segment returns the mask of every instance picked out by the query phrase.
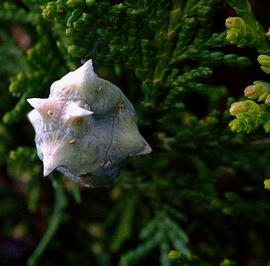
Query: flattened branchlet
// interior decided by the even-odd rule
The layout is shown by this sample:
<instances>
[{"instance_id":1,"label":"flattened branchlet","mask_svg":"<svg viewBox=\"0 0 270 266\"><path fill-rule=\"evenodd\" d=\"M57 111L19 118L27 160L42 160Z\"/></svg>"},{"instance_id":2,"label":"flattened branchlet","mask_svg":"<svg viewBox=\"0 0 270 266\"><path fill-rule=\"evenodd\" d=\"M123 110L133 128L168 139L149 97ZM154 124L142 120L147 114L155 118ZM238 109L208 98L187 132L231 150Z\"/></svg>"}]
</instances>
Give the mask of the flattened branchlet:
<instances>
[{"instance_id":1,"label":"flattened branchlet","mask_svg":"<svg viewBox=\"0 0 270 266\"><path fill-rule=\"evenodd\" d=\"M88 60L86 63L76 70L67 74L59 80L54 82L51 86L48 99L32 98L27 100L34 109L27 115L34 128L36 134L35 139L38 155L43 162L44 169L42 174L45 176L49 175L55 168L71 179L92 187L102 186L111 183L118 174L120 163L129 156L145 154L151 152L150 146L140 134L136 122L136 114L133 106L127 98L119 88L110 82L98 77L93 69L92 60Z\"/></svg>"}]
</instances>

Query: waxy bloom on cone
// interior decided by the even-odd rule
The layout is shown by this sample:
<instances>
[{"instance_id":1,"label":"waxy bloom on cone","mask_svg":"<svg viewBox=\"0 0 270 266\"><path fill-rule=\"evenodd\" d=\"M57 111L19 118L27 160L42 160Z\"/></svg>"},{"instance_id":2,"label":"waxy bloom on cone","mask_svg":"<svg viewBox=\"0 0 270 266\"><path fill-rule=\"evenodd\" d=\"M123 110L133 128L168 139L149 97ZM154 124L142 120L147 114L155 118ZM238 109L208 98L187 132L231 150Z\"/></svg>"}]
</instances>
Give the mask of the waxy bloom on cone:
<instances>
[{"instance_id":1,"label":"waxy bloom on cone","mask_svg":"<svg viewBox=\"0 0 270 266\"><path fill-rule=\"evenodd\" d=\"M95 74L92 64L92 60L88 60L86 63L76 70L67 74L59 80L54 82L51 87L49 98L45 99L35 98L28 99L29 103L34 109L27 115L34 128L36 134L35 139L38 155L43 162L43 175L46 176L56 169L68 177L83 184L95 187L110 184L119 173L119 164L129 156L145 154L151 152L150 146L140 134L137 128L135 110L130 102L119 88L110 82L100 78Z\"/></svg>"}]
</instances>

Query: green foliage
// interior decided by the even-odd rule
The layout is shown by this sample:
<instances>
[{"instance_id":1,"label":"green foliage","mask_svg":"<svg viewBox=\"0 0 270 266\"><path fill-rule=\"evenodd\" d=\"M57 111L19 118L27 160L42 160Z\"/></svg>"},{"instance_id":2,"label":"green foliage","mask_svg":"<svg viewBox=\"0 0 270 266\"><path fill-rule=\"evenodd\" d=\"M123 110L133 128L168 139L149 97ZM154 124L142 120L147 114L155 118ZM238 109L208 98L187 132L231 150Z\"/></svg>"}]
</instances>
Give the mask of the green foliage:
<instances>
[{"instance_id":1,"label":"green foliage","mask_svg":"<svg viewBox=\"0 0 270 266\"><path fill-rule=\"evenodd\" d=\"M229 1L229 3L240 17L227 18L226 22L226 26L228 29L226 38L231 44L235 44L239 47L243 47L247 46L256 48L259 53L265 53L260 55L259 55L257 59L263 71L268 74L270 73L269 68L269 58L270 46L266 37L267 36L259 22L255 19L248 1ZM247 86L244 92L245 96L251 100L249 100L233 103L230 110L231 115L236 116L236 119L230 122L229 127L230 125L232 131L240 133L241 132L250 133L262 126L267 134L270 132L270 110L268 106L270 102L270 97L268 97L270 90L270 84L262 81L254 81L253 85ZM258 104L254 100L264 103Z\"/></svg>"},{"instance_id":2,"label":"green foliage","mask_svg":"<svg viewBox=\"0 0 270 266\"><path fill-rule=\"evenodd\" d=\"M49 222L47 231L44 234L41 240L35 250L31 256L28 260L27 265L30 266L37 265L38 260L43 253L49 243L58 229L60 225L66 205L67 204L62 185L60 184L54 179L53 182L53 186L55 190L55 202L54 209Z\"/></svg>"},{"instance_id":3,"label":"green foliage","mask_svg":"<svg viewBox=\"0 0 270 266\"><path fill-rule=\"evenodd\" d=\"M209 264L205 262L198 257L193 255L185 255L176 251L170 251L170 254L169 252L168 256L172 264L172 266L179 266L183 265L190 266L209 266ZM225 259L218 265L221 266L235 266L236 264L227 259Z\"/></svg>"},{"instance_id":4,"label":"green foliage","mask_svg":"<svg viewBox=\"0 0 270 266\"><path fill-rule=\"evenodd\" d=\"M264 29L256 19L252 11L250 4L248 0L226 0L232 7L235 11L238 17L231 17L226 20L226 26L228 29L226 38L231 44L235 44L239 47L243 47L247 46L256 48L259 53L270 54L270 48L266 38Z\"/></svg>"},{"instance_id":5,"label":"green foliage","mask_svg":"<svg viewBox=\"0 0 270 266\"><path fill-rule=\"evenodd\" d=\"M224 105L232 102L229 80L236 83L239 78L236 74L239 68L244 74L246 66L255 71L258 66L227 44L255 48L259 53L258 61L263 71L269 75L269 45L262 26L257 21L247 0L227 0L228 4L235 10L237 17L226 19L226 31L222 15L227 16L225 2L221 0L187 0L183 1L147 0L140 1L74 0L35 0L11 1L5 0L0 3L0 67L1 89L0 110L3 123L0 123L0 196L0 254L4 264L24 265L28 260L28 265L98 265L102 266L121 265L215 265L230 266L235 265L229 258L241 265L249 265L252 260L259 265L266 265L268 257L268 236L270 232L268 217L270 207L269 194L269 185L270 157L269 140L257 130L261 127L270 133L270 84L259 79L245 89L245 100L231 104L230 113L237 118L230 122L230 116ZM140 129L153 148L153 154L128 159L113 187L94 190L82 188L61 176L54 173L47 181L41 178L42 168L35 151L33 130L25 117L30 108L25 100L30 97L47 97L51 83L79 66L80 62L89 58L93 59L95 69L100 76L117 83L134 105L137 111ZM5 244L14 239L23 244L17 248L22 252L12 258L5 250ZM27 37L30 41L25 47L20 42L22 37ZM237 133L254 133L248 136L230 132L228 125Z\"/></svg>"},{"instance_id":6,"label":"green foliage","mask_svg":"<svg viewBox=\"0 0 270 266\"><path fill-rule=\"evenodd\" d=\"M165 205L164 211L159 210L155 217L141 230L139 237L144 242L134 250L132 250L125 254L121 257L121 261L123 265L131 265L137 262L142 258L146 256L150 251L158 246L160 250L160 259L161 265L169 265L169 262L167 258L167 255L169 251L170 241L175 248L182 251L184 253L190 253L186 245L188 241L188 237L184 231L170 218L170 213L181 221L186 218L180 214L177 210Z\"/></svg>"}]
</instances>

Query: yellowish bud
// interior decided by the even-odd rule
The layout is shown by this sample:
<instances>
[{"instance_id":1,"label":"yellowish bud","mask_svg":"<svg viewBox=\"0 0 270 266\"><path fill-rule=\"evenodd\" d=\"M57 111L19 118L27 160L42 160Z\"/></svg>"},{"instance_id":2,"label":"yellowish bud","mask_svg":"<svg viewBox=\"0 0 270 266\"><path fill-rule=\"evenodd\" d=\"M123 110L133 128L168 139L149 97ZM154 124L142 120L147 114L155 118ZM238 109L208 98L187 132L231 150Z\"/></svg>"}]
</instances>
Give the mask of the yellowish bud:
<instances>
[{"instance_id":1,"label":"yellowish bud","mask_svg":"<svg viewBox=\"0 0 270 266\"><path fill-rule=\"evenodd\" d=\"M180 253L177 251L172 250L168 255L169 259L172 260L177 260L181 258L181 253Z\"/></svg>"},{"instance_id":2,"label":"yellowish bud","mask_svg":"<svg viewBox=\"0 0 270 266\"><path fill-rule=\"evenodd\" d=\"M270 56L264 55L259 55L257 59L261 66L261 68L265 73L270 74Z\"/></svg>"},{"instance_id":3,"label":"yellowish bud","mask_svg":"<svg viewBox=\"0 0 270 266\"><path fill-rule=\"evenodd\" d=\"M247 107L245 103L246 102L236 102L232 104L229 111L231 115L235 116L240 113L246 112L247 111Z\"/></svg>"},{"instance_id":4,"label":"yellowish bud","mask_svg":"<svg viewBox=\"0 0 270 266\"><path fill-rule=\"evenodd\" d=\"M257 59L260 64L265 66L266 64L268 66L270 63L270 56L266 55L259 55Z\"/></svg>"},{"instance_id":5,"label":"yellowish bud","mask_svg":"<svg viewBox=\"0 0 270 266\"><path fill-rule=\"evenodd\" d=\"M270 105L270 96L269 94L265 100L265 104Z\"/></svg>"},{"instance_id":6,"label":"yellowish bud","mask_svg":"<svg viewBox=\"0 0 270 266\"><path fill-rule=\"evenodd\" d=\"M264 182L264 187L266 190L270 190L270 179L265 179Z\"/></svg>"},{"instance_id":7,"label":"yellowish bud","mask_svg":"<svg viewBox=\"0 0 270 266\"><path fill-rule=\"evenodd\" d=\"M236 17L230 17L226 19L225 22L226 27L229 28L233 27L237 21L238 18Z\"/></svg>"},{"instance_id":8,"label":"yellowish bud","mask_svg":"<svg viewBox=\"0 0 270 266\"><path fill-rule=\"evenodd\" d=\"M244 91L244 95L249 98L250 97L252 97L254 95L255 91L255 85L251 85L247 87L246 87Z\"/></svg>"},{"instance_id":9,"label":"yellowish bud","mask_svg":"<svg viewBox=\"0 0 270 266\"><path fill-rule=\"evenodd\" d=\"M270 40L270 28L269 28L265 35L266 35L266 36L269 42Z\"/></svg>"}]
</instances>

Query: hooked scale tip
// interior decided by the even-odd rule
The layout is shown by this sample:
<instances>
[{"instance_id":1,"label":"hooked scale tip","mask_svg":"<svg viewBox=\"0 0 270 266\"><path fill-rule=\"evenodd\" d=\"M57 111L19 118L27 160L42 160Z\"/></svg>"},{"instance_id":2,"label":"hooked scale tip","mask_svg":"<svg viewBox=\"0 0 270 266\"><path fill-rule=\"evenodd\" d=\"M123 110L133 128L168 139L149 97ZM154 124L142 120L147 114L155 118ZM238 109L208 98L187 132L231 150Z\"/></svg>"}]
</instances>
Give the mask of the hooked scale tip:
<instances>
[{"instance_id":1,"label":"hooked scale tip","mask_svg":"<svg viewBox=\"0 0 270 266\"><path fill-rule=\"evenodd\" d=\"M45 177L49 175L54 169L58 167L57 163L56 162L53 157L53 156L50 157L45 155L43 157L43 176Z\"/></svg>"},{"instance_id":2,"label":"hooked scale tip","mask_svg":"<svg viewBox=\"0 0 270 266\"><path fill-rule=\"evenodd\" d=\"M143 150L135 154L138 155L143 155L148 154L152 152L152 149L150 145L142 138L142 142L144 146Z\"/></svg>"},{"instance_id":3,"label":"hooked scale tip","mask_svg":"<svg viewBox=\"0 0 270 266\"><path fill-rule=\"evenodd\" d=\"M79 103L71 103L66 107L65 112L65 114L63 116L64 121L68 122L69 121L91 115L93 112L80 107L78 104Z\"/></svg>"},{"instance_id":4,"label":"hooked scale tip","mask_svg":"<svg viewBox=\"0 0 270 266\"><path fill-rule=\"evenodd\" d=\"M28 101L28 103L42 115L46 114L47 116L48 114L48 112L52 112L56 107L58 103L59 102L55 99L51 99L35 98L30 98L26 100Z\"/></svg>"},{"instance_id":5,"label":"hooked scale tip","mask_svg":"<svg viewBox=\"0 0 270 266\"><path fill-rule=\"evenodd\" d=\"M74 117L75 118L87 116L93 114L93 112L80 107L81 106L77 106L79 105L75 103L71 103L69 106L69 109L70 115Z\"/></svg>"},{"instance_id":6,"label":"hooked scale tip","mask_svg":"<svg viewBox=\"0 0 270 266\"><path fill-rule=\"evenodd\" d=\"M43 172L43 177L47 177L54 169L52 169L46 168L44 165Z\"/></svg>"},{"instance_id":7,"label":"hooked scale tip","mask_svg":"<svg viewBox=\"0 0 270 266\"><path fill-rule=\"evenodd\" d=\"M92 59L87 60L86 63L85 61L83 65L88 68L92 70L93 70L93 64Z\"/></svg>"},{"instance_id":8,"label":"hooked scale tip","mask_svg":"<svg viewBox=\"0 0 270 266\"><path fill-rule=\"evenodd\" d=\"M40 106L41 100L40 98L31 98L27 99L27 101L32 107L36 109Z\"/></svg>"}]
</instances>

